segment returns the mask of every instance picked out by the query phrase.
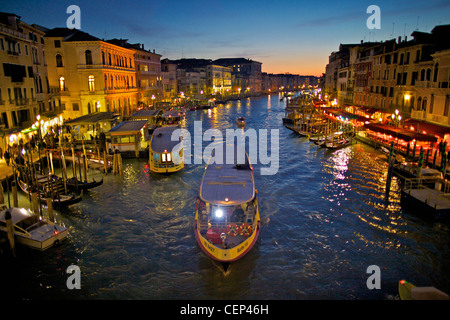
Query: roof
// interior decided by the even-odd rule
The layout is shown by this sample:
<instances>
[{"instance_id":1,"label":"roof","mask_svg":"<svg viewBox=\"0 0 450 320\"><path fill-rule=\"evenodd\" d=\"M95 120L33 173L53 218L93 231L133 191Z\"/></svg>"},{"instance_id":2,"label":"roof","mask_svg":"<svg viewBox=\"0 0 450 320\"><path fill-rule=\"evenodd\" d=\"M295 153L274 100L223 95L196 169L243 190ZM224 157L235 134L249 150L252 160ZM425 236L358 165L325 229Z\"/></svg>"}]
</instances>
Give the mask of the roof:
<instances>
[{"instance_id":1,"label":"roof","mask_svg":"<svg viewBox=\"0 0 450 320\"><path fill-rule=\"evenodd\" d=\"M214 204L235 205L251 201L255 196L255 189L253 172L248 159L248 154L245 154L245 163L239 165L237 149L235 145L234 152L234 161L230 163L212 157L204 173L200 189L200 197L203 201ZM227 160L227 148L224 148L224 160ZM213 161L218 160L217 162L224 162L223 164Z\"/></svg>"},{"instance_id":2,"label":"roof","mask_svg":"<svg viewBox=\"0 0 450 320\"><path fill-rule=\"evenodd\" d=\"M166 152L167 151L172 152L173 148L179 144L181 140L181 138L172 142L172 135L175 130L179 128L175 126L169 126L167 127L160 127L154 130L152 137L150 146L152 151L158 153Z\"/></svg>"},{"instance_id":3,"label":"roof","mask_svg":"<svg viewBox=\"0 0 450 320\"><path fill-rule=\"evenodd\" d=\"M162 111L161 109L143 109L141 110L140 110L131 115L130 118L138 119L142 119L147 118L154 117L163 112Z\"/></svg>"},{"instance_id":4,"label":"roof","mask_svg":"<svg viewBox=\"0 0 450 320\"><path fill-rule=\"evenodd\" d=\"M254 63L263 64L260 62L245 58L220 58L213 61L211 62L214 64L226 66L229 66L239 64L245 64Z\"/></svg>"},{"instance_id":5,"label":"roof","mask_svg":"<svg viewBox=\"0 0 450 320\"><path fill-rule=\"evenodd\" d=\"M116 120L119 116L119 115L113 112L95 112L97 113L92 113L70 120L64 122L65 125L74 125L91 123L96 123L102 121L111 121Z\"/></svg>"},{"instance_id":6,"label":"roof","mask_svg":"<svg viewBox=\"0 0 450 320\"><path fill-rule=\"evenodd\" d=\"M61 28L54 28L45 33L45 37L64 37L63 41L99 41L102 40L82 31L77 29Z\"/></svg>"},{"instance_id":7,"label":"roof","mask_svg":"<svg viewBox=\"0 0 450 320\"><path fill-rule=\"evenodd\" d=\"M140 120L136 121L124 121L119 124L108 131L108 133L110 133L114 135L123 134L131 134L139 132L147 123L147 120Z\"/></svg>"},{"instance_id":8,"label":"roof","mask_svg":"<svg viewBox=\"0 0 450 320\"><path fill-rule=\"evenodd\" d=\"M172 111L167 111L162 114L163 119L164 118L171 117L180 117L180 111L178 110L170 110Z\"/></svg>"}]
</instances>

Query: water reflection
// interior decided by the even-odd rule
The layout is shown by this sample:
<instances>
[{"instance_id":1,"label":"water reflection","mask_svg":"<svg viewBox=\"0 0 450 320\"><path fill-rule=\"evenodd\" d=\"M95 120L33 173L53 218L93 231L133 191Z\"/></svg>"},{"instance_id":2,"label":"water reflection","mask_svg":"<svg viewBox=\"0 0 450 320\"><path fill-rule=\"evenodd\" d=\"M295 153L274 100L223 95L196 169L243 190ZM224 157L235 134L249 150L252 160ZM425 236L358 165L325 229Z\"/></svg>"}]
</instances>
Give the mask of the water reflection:
<instances>
[{"instance_id":1,"label":"water reflection","mask_svg":"<svg viewBox=\"0 0 450 320\"><path fill-rule=\"evenodd\" d=\"M188 112L185 125L192 134L193 121L202 121L203 130L235 128L234 120L245 112L250 128L280 129L280 169L274 176L261 176L256 169L255 179L263 222L260 240L249 254L232 266L228 274L224 274L197 246L193 232L194 206L205 164L188 164L183 171L169 176L150 173L146 159L124 159L124 176L106 174L103 185L85 195L82 202L63 212L56 212L57 218L71 228L69 241L47 253L19 256L20 263L8 262L0 264L1 271L20 281L20 286L1 284L20 298L38 298L52 290L51 298L178 299L385 299L397 296L397 280L404 278L421 285L434 285L450 293L450 253L448 245L450 231L447 225L423 221L401 209L398 182L393 180L389 199L385 198L386 163L381 154L366 146L359 144L331 152L315 146L281 126L285 103L278 94L228 103L210 113L200 110ZM83 292L69 292L63 288L66 274L59 272L75 262L83 271ZM374 292L366 289L366 269L371 263L382 267L383 288ZM20 194L19 205L29 205L29 200Z\"/></svg>"}]
</instances>

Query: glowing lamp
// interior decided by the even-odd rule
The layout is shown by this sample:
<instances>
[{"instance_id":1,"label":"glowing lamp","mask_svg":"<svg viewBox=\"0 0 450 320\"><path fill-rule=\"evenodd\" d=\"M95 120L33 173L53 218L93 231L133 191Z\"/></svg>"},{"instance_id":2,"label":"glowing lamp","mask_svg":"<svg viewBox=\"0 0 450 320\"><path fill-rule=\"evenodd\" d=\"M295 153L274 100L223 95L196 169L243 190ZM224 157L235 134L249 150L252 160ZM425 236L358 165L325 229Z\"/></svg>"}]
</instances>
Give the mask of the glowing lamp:
<instances>
[{"instance_id":1,"label":"glowing lamp","mask_svg":"<svg viewBox=\"0 0 450 320\"><path fill-rule=\"evenodd\" d=\"M218 218L221 218L223 215L223 211L221 209L217 209L215 212L215 216Z\"/></svg>"}]
</instances>

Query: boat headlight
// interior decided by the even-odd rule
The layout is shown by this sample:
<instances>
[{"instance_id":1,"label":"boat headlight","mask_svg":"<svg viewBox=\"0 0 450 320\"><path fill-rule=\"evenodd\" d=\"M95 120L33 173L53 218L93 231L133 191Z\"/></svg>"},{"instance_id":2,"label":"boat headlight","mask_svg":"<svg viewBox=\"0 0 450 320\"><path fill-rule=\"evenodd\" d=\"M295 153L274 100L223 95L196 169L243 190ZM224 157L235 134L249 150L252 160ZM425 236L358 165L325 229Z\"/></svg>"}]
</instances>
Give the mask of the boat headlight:
<instances>
[{"instance_id":1,"label":"boat headlight","mask_svg":"<svg viewBox=\"0 0 450 320\"><path fill-rule=\"evenodd\" d=\"M218 218L221 218L223 215L223 211L221 209L217 209L215 212L215 216Z\"/></svg>"}]
</instances>

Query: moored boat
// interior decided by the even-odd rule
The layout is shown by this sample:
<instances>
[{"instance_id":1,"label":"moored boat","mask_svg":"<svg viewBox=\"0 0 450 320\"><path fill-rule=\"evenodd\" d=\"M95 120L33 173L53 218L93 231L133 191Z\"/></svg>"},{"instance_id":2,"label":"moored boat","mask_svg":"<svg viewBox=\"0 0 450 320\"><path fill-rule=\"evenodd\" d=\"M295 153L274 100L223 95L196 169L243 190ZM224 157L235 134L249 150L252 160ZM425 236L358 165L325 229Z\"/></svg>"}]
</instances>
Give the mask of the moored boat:
<instances>
[{"instance_id":1,"label":"moored boat","mask_svg":"<svg viewBox=\"0 0 450 320\"><path fill-rule=\"evenodd\" d=\"M14 238L17 243L31 248L43 251L60 242L68 236L68 228L44 219L29 209L12 207L8 209L3 205L0 212L0 233L7 233L6 220L8 210L11 217L11 222L14 228Z\"/></svg>"},{"instance_id":2,"label":"moored boat","mask_svg":"<svg viewBox=\"0 0 450 320\"><path fill-rule=\"evenodd\" d=\"M171 141L172 133L179 127L173 126L163 127L155 129L149 144L149 153L150 171L158 173L171 173L179 171L184 168L184 159L182 143L182 139L181 135L177 141Z\"/></svg>"},{"instance_id":3,"label":"moored boat","mask_svg":"<svg viewBox=\"0 0 450 320\"><path fill-rule=\"evenodd\" d=\"M398 289L399 295L401 300L450 300L450 296L444 292L434 287L419 287L405 280L400 280L398 284Z\"/></svg>"},{"instance_id":4,"label":"moored boat","mask_svg":"<svg viewBox=\"0 0 450 320\"><path fill-rule=\"evenodd\" d=\"M83 194L83 190L78 194L71 192L66 194L63 185L61 185L61 181L55 181L49 177L37 175L34 185L23 180L23 176L19 173L17 180L19 187L23 192L27 194L36 193L41 203L46 203L46 198L51 198L53 207L63 207L75 204L81 201Z\"/></svg>"},{"instance_id":5,"label":"moored boat","mask_svg":"<svg viewBox=\"0 0 450 320\"><path fill-rule=\"evenodd\" d=\"M250 251L258 239L261 224L257 194L255 187L253 171L246 152L245 161L241 165L237 160L237 155L235 151L234 158L234 163L217 164L210 160L203 175L199 195L197 199L194 229L196 239L203 252L215 261L221 262L226 270L231 262L240 259Z\"/></svg>"}]
</instances>

